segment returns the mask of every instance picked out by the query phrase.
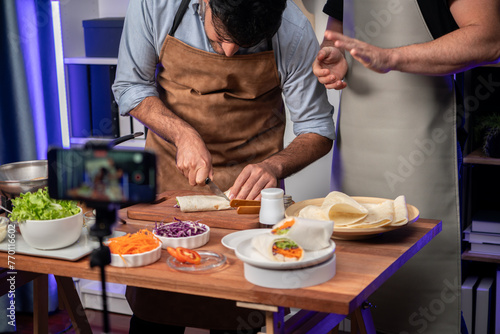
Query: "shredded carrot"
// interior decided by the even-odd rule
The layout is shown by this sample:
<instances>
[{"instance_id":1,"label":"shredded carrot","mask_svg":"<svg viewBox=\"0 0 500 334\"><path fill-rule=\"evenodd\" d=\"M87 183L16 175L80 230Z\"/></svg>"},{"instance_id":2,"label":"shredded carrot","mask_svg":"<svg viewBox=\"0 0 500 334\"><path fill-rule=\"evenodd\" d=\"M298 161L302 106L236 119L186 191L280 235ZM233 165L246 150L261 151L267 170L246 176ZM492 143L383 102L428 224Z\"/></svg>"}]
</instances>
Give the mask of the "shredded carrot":
<instances>
[{"instance_id":1,"label":"shredded carrot","mask_svg":"<svg viewBox=\"0 0 500 334\"><path fill-rule=\"evenodd\" d=\"M272 234L276 234L280 235L283 234L292 227L295 223L295 220L296 219L292 218L284 222L281 226L277 227L271 231Z\"/></svg>"},{"instance_id":2,"label":"shredded carrot","mask_svg":"<svg viewBox=\"0 0 500 334\"><path fill-rule=\"evenodd\" d=\"M151 232L145 229L143 229L133 234L127 234L122 236L109 239L108 247L113 254L125 255L126 254L135 254L144 253L152 250L158 247L162 242Z\"/></svg>"},{"instance_id":3,"label":"shredded carrot","mask_svg":"<svg viewBox=\"0 0 500 334\"><path fill-rule=\"evenodd\" d=\"M297 258L298 260L302 257L303 251L302 249L298 247L294 248L282 249L275 246L274 245L272 249L274 255L275 254L281 254L285 257L290 258Z\"/></svg>"}]
</instances>

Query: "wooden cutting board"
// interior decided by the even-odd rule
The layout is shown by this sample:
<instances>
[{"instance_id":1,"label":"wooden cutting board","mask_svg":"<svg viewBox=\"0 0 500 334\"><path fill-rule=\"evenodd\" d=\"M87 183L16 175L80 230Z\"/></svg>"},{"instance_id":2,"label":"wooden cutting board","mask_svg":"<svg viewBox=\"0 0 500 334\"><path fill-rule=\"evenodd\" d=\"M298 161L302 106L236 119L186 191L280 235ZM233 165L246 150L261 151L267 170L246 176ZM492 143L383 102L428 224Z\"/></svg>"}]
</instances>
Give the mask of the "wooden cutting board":
<instances>
[{"instance_id":1,"label":"wooden cutting board","mask_svg":"<svg viewBox=\"0 0 500 334\"><path fill-rule=\"evenodd\" d=\"M198 193L191 191L167 191L159 195L158 199L166 199L158 204L140 203L127 208L127 216L132 219L160 222L169 222L174 221L174 217L178 219L195 221L197 220L211 227L233 229L241 230L248 229L259 228L259 214L238 214L235 209L217 211L197 212L189 212L185 213L180 211L180 209L175 207L176 203L176 196L199 195L208 195L205 193Z\"/></svg>"}]
</instances>

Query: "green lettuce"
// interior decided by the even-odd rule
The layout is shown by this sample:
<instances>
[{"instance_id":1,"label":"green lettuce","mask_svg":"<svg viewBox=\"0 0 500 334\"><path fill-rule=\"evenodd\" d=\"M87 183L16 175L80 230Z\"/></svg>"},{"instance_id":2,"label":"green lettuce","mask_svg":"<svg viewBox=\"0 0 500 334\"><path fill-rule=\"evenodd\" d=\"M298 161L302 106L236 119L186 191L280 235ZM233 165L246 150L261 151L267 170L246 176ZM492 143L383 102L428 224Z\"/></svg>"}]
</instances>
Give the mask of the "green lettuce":
<instances>
[{"instance_id":1,"label":"green lettuce","mask_svg":"<svg viewBox=\"0 0 500 334\"><path fill-rule=\"evenodd\" d=\"M75 201L59 200L53 199L49 197L47 188L39 189L35 192L29 192L20 194L20 196L12 199L12 214L9 214L9 218L14 221L37 220L49 220L67 217L77 214L80 210Z\"/></svg>"}]
</instances>

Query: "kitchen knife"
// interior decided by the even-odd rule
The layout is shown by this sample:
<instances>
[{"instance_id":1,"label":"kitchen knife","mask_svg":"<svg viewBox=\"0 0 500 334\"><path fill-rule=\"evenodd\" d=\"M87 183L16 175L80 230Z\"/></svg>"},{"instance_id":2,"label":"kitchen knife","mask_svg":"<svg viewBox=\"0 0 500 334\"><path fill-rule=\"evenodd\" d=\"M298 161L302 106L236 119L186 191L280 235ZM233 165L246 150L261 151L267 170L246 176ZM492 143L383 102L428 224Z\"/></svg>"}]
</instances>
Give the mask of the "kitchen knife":
<instances>
[{"instance_id":1,"label":"kitchen knife","mask_svg":"<svg viewBox=\"0 0 500 334\"><path fill-rule=\"evenodd\" d=\"M219 188L208 176L205 181L206 185L208 185L211 191L216 195L224 198L229 201L230 201L229 199Z\"/></svg>"}]
</instances>

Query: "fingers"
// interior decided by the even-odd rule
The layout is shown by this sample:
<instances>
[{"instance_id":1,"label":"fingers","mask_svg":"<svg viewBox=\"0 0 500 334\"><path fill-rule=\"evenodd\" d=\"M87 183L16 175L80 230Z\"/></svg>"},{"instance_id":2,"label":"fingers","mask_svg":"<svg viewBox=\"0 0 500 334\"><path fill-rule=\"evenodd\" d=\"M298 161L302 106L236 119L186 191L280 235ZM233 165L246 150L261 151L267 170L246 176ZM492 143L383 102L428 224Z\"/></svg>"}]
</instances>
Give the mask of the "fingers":
<instances>
[{"instance_id":1,"label":"fingers","mask_svg":"<svg viewBox=\"0 0 500 334\"><path fill-rule=\"evenodd\" d=\"M318 52L315 63L319 62L320 64L327 56L327 49L325 48L323 48L318 51Z\"/></svg>"},{"instance_id":2,"label":"fingers","mask_svg":"<svg viewBox=\"0 0 500 334\"><path fill-rule=\"evenodd\" d=\"M344 35L340 33L329 30L326 30L324 36L325 39L331 41L335 41L340 39L344 37Z\"/></svg>"},{"instance_id":3,"label":"fingers","mask_svg":"<svg viewBox=\"0 0 500 334\"><path fill-rule=\"evenodd\" d=\"M205 185L205 181L207 177L210 177L211 172L210 168L206 167L202 167L204 168L200 168L193 170L189 171L188 178L189 183L191 186L200 185Z\"/></svg>"},{"instance_id":4,"label":"fingers","mask_svg":"<svg viewBox=\"0 0 500 334\"><path fill-rule=\"evenodd\" d=\"M322 67L322 63L321 65L320 63L315 61L313 64L313 71L314 75L320 78L327 76L330 74L330 70L327 68Z\"/></svg>"},{"instance_id":5,"label":"fingers","mask_svg":"<svg viewBox=\"0 0 500 334\"><path fill-rule=\"evenodd\" d=\"M211 161L211 156L207 149L201 145L197 147L193 145L190 149L182 149L178 148L176 159L176 164L177 168L186 178L191 186L200 185L204 185L205 179L208 177L213 175L213 169Z\"/></svg>"},{"instance_id":6,"label":"fingers","mask_svg":"<svg viewBox=\"0 0 500 334\"><path fill-rule=\"evenodd\" d=\"M230 198L247 199L251 200L256 199L260 199L260 193L262 189L277 186L277 181L275 176L261 166L257 165L247 165L242 171L231 188L230 194Z\"/></svg>"},{"instance_id":7,"label":"fingers","mask_svg":"<svg viewBox=\"0 0 500 334\"><path fill-rule=\"evenodd\" d=\"M325 88L329 89L340 90L341 90L347 87L347 83L343 81L335 81L337 82L326 84L325 83Z\"/></svg>"},{"instance_id":8,"label":"fingers","mask_svg":"<svg viewBox=\"0 0 500 334\"><path fill-rule=\"evenodd\" d=\"M364 43L354 38L351 38L341 34L336 33L335 37L336 36L333 40L334 41L334 45L336 48L343 49L349 51L353 50L354 48L359 47Z\"/></svg>"}]
</instances>

